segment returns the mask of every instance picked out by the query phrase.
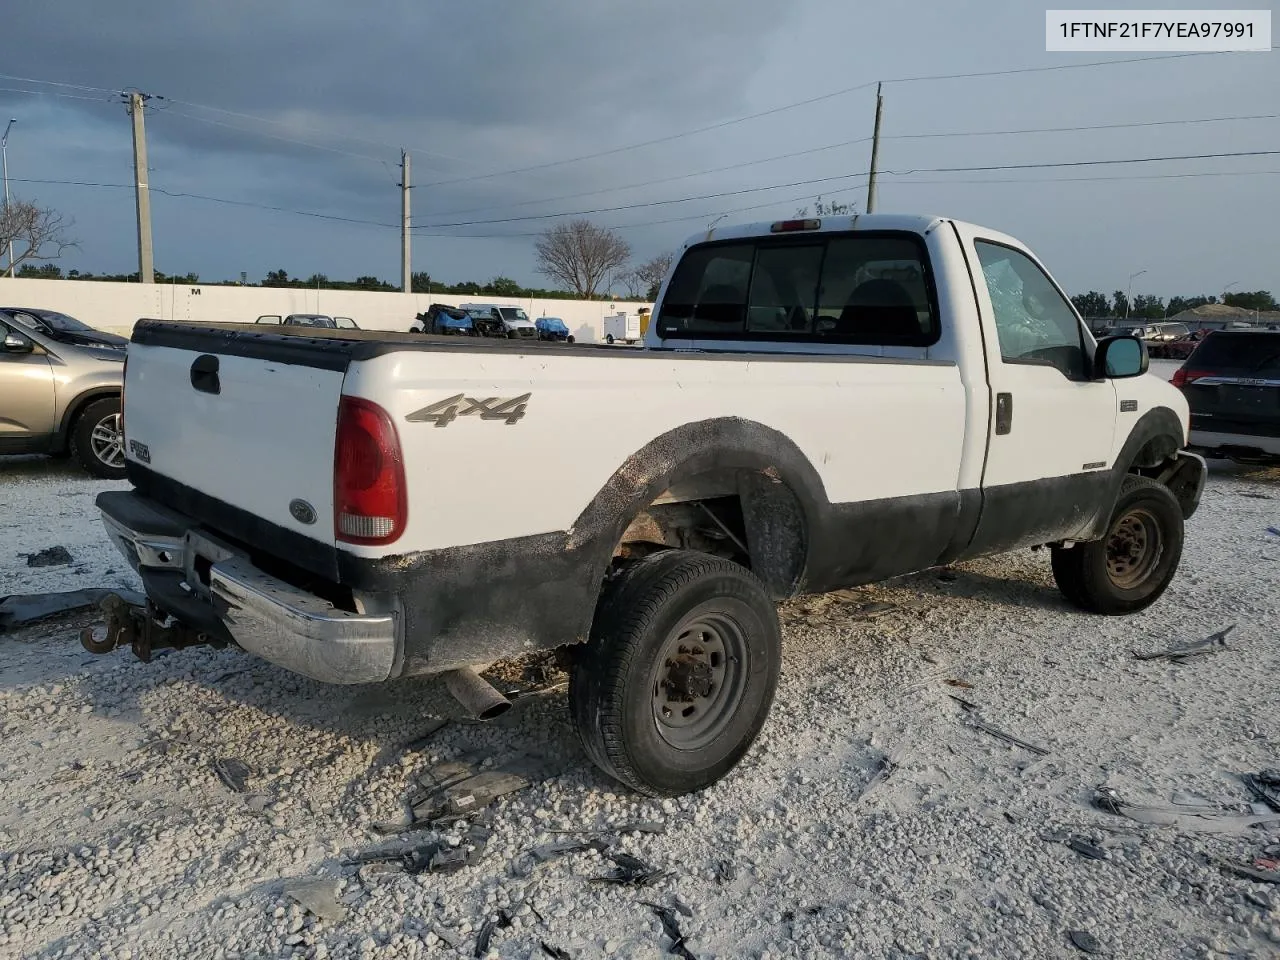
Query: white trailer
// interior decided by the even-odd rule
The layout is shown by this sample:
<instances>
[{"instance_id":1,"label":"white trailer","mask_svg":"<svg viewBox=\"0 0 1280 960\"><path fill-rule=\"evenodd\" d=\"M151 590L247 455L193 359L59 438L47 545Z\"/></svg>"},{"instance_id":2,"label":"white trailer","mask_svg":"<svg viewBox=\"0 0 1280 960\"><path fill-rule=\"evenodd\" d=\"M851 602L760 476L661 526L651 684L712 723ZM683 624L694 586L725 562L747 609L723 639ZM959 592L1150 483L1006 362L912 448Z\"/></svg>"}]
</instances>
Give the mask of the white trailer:
<instances>
[{"instance_id":1,"label":"white trailer","mask_svg":"<svg viewBox=\"0 0 1280 960\"><path fill-rule=\"evenodd\" d=\"M618 313L604 318L603 325L605 340L610 344L620 341L630 345L635 343L642 339L641 324L641 317L637 314Z\"/></svg>"}]
</instances>

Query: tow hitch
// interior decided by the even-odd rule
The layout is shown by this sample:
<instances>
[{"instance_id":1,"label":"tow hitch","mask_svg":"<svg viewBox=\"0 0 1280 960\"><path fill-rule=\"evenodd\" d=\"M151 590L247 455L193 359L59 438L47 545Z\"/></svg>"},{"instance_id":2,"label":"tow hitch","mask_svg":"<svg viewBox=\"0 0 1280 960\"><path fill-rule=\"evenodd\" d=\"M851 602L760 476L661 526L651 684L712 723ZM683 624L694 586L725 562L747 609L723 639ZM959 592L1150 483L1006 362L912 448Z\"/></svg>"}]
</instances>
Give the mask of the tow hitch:
<instances>
[{"instance_id":1,"label":"tow hitch","mask_svg":"<svg viewBox=\"0 0 1280 960\"><path fill-rule=\"evenodd\" d=\"M153 650L169 648L176 649L211 643L208 635L191 629L161 610L148 598L145 608L134 607L114 592L103 598L98 606L105 620L105 629L100 626L88 626L81 631L80 638L83 647L92 654L105 654L127 645L141 662L150 662Z\"/></svg>"}]
</instances>

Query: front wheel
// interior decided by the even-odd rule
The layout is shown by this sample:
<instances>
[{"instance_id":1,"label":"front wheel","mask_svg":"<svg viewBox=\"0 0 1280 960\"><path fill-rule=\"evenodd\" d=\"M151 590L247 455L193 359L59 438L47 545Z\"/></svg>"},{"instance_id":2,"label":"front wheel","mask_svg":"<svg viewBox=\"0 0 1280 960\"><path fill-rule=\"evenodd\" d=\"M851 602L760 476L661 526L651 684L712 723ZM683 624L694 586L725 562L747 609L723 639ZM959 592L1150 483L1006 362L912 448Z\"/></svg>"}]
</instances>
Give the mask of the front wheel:
<instances>
[{"instance_id":1,"label":"front wheel","mask_svg":"<svg viewBox=\"0 0 1280 960\"><path fill-rule=\"evenodd\" d=\"M88 473L101 479L119 479L125 477L125 460L124 439L121 421L121 406L119 397L109 397L90 403L79 415L72 432L70 445L71 453Z\"/></svg>"},{"instance_id":2,"label":"front wheel","mask_svg":"<svg viewBox=\"0 0 1280 960\"><path fill-rule=\"evenodd\" d=\"M588 756L603 771L638 792L652 796L675 796L704 788L725 776L748 751L762 728L772 704L781 662L780 631L775 607L757 577L740 565L707 554L673 550L652 555L632 565L608 585L597 610L589 642L578 652L571 675L570 703L573 720Z\"/></svg>"},{"instance_id":3,"label":"front wheel","mask_svg":"<svg viewBox=\"0 0 1280 960\"><path fill-rule=\"evenodd\" d=\"M1146 608L1161 596L1177 572L1184 543L1184 519L1178 502L1166 486L1142 476L1128 476L1123 482L1105 537L1101 540L1052 549L1052 568L1055 580L1064 596L1074 605L1091 612L1108 615L1128 614Z\"/></svg>"}]
</instances>

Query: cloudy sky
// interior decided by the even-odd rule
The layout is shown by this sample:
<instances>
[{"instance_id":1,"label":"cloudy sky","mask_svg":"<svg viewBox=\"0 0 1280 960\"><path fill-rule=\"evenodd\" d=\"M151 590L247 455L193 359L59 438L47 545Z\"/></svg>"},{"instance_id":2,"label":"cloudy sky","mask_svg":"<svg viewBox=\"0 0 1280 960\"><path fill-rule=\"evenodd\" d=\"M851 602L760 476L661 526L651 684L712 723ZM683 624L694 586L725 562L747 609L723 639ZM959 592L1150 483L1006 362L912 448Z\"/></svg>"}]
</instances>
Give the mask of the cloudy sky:
<instances>
[{"instance_id":1,"label":"cloudy sky","mask_svg":"<svg viewBox=\"0 0 1280 960\"><path fill-rule=\"evenodd\" d=\"M581 211L621 231L641 260L671 247L724 213L732 221L785 217L818 195L863 207L876 79L886 82L880 210L955 215L1015 234L1034 247L1071 291L1123 289L1129 273L1146 270L1133 291L1163 294L1266 288L1279 292L1280 155L943 173L939 169L1280 150L1280 52L1223 54L955 79L906 78L1050 67L1153 55L1045 53L1044 6L1014 0L901 2L874 6L831 0L552 0L548 2L408 0L163 3L152 0L49 0L5 7L0 112L18 119L9 143L11 190L73 216L80 247L63 264L102 273L136 270L129 121L116 91L132 86L154 95L146 120L154 190L216 198L153 194L156 268L216 280L282 268L294 275L399 279L399 148L413 154L415 267L446 283L502 275L537 284L532 239L560 214ZM974 136L979 133L1105 126L1109 128ZM75 181L124 187L18 181Z\"/></svg>"}]
</instances>

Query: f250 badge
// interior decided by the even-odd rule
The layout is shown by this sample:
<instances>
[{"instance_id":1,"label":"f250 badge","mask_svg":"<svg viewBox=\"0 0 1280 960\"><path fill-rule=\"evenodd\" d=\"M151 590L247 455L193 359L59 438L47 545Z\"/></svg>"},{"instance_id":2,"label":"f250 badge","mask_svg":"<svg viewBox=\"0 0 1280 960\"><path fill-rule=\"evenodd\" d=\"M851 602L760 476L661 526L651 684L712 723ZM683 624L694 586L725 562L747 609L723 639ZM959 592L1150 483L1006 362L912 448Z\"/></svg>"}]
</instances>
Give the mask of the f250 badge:
<instances>
[{"instance_id":1,"label":"f250 badge","mask_svg":"<svg viewBox=\"0 0 1280 960\"><path fill-rule=\"evenodd\" d=\"M512 398L473 398L458 394L436 402L407 415L405 419L410 422L429 422L442 429L459 417L478 416L482 420L501 420L512 426L525 416L527 405L531 392Z\"/></svg>"}]
</instances>

